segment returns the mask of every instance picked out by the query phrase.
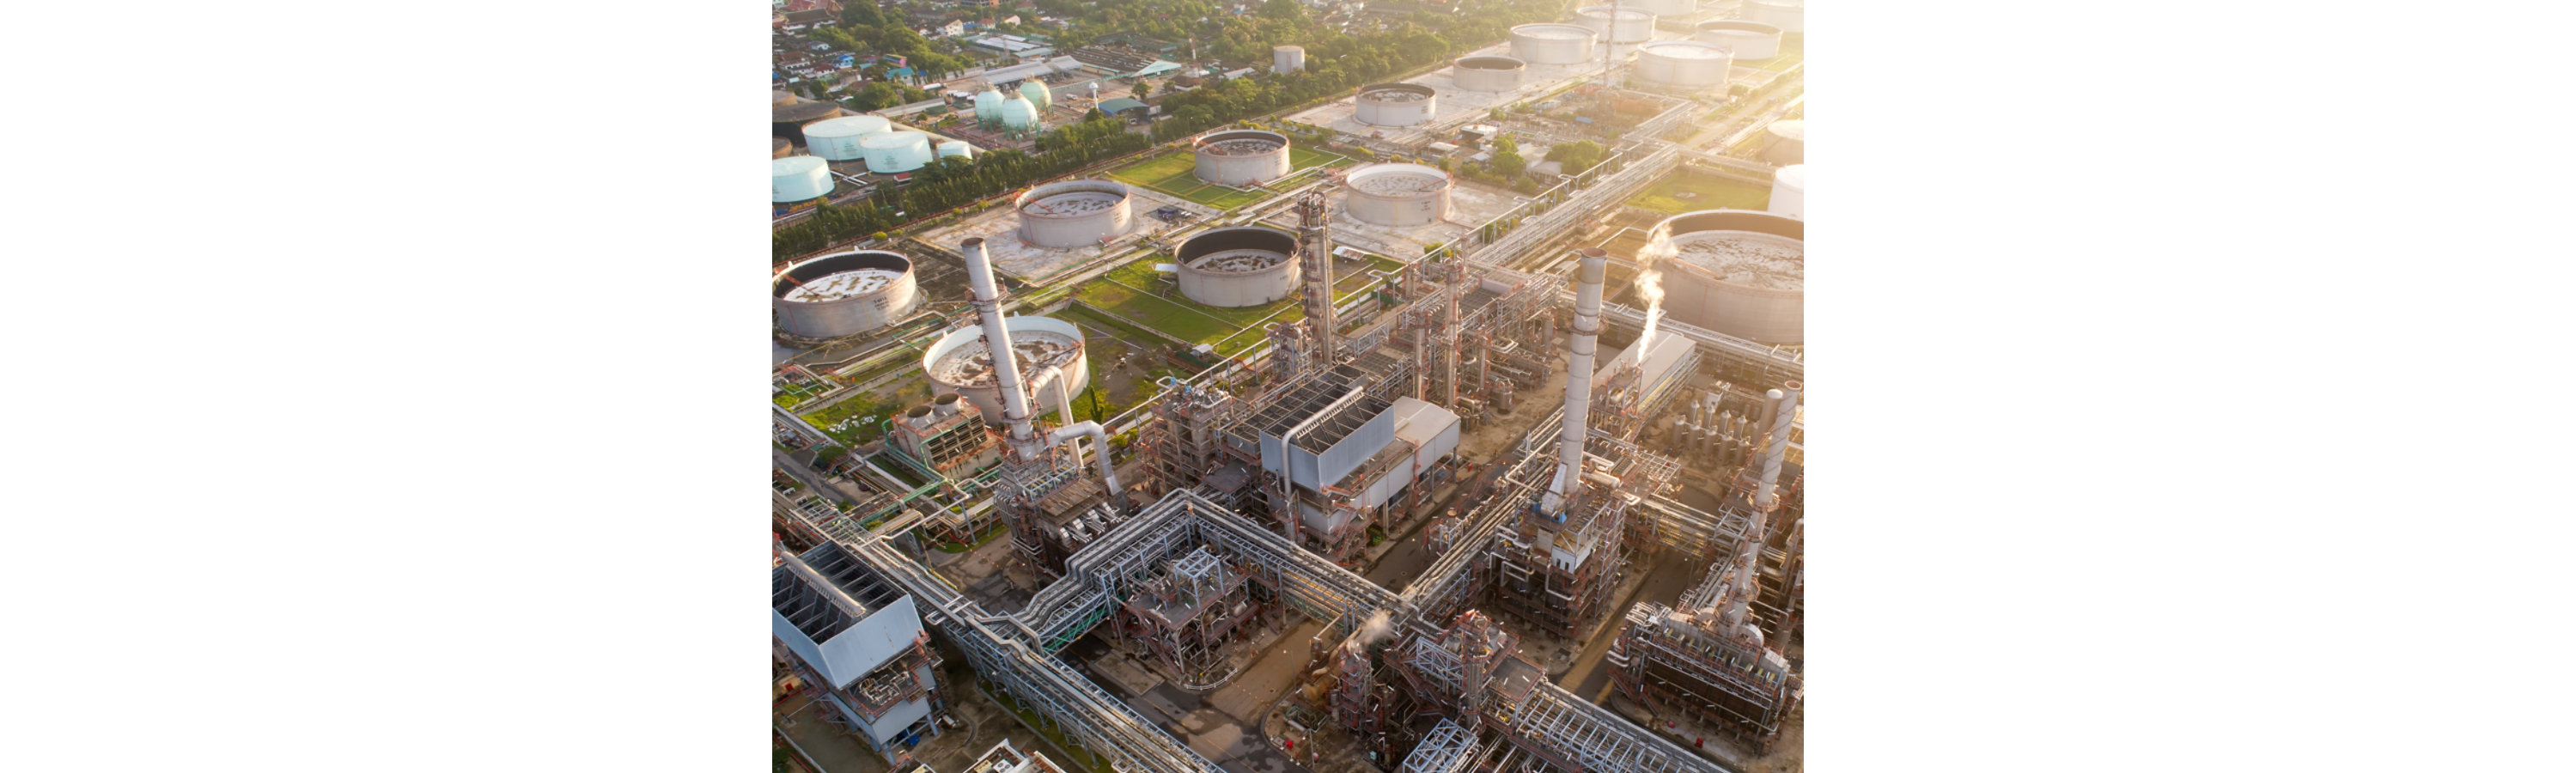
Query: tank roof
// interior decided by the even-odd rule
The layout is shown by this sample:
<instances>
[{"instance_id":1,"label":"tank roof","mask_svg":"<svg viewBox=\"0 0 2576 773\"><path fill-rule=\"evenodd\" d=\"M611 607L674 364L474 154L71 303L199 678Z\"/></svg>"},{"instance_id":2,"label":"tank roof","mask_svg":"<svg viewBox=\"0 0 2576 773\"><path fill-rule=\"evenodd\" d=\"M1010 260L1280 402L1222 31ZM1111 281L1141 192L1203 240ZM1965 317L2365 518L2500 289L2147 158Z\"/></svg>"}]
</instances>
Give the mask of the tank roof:
<instances>
[{"instance_id":1,"label":"tank roof","mask_svg":"<svg viewBox=\"0 0 2576 773\"><path fill-rule=\"evenodd\" d=\"M943 354L932 363L929 375L938 382L965 387L981 387L993 384L993 363L987 343L980 335ZM1024 377L1046 367L1069 364L1081 352L1082 342L1072 337L1048 331L1013 328L1009 335Z\"/></svg>"},{"instance_id":2,"label":"tank roof","mask_svg":"<svg viewBox=\"0 0 2576 773\"><path fill-rule=\"evenodd\" d=\"M1784 138L1804 141L1804 121L1800 119L1777 120L1769 124L1766 131Z\"/></svg>"},{"instance_id":3,"label":"tank roof","mask_svg":"<svg viewBox=\"0 0 2576 773\"><path fill-rule=\"evenodd\" d=\"M891 121L881 116L869 115L854 115L822 120L806 126L803 130L808 136L825 137L839 137L888 131L891 127Z\"/></svg>"},{"instance_id":4,"label":"tank roof","mask_svg":"<svg viewBox=\"0 0 2576 773\"><path fill-rule=\"evenodd\" d=\"M1803 242L1789 237L1751 231L1713 230L1679 234L1670 238L1676 254L1669 259L1695 268L1725 283L1758 289L1803 290Z\"/></svg>"},{"instance_id":5,"label":"tank roof","mask_svg":"<svg viewBox=\"0 0 2576 773\"><path fill-rule=\"evenodd\" d=\"M1781 183L1800 190L1804 190L1804 164L1797 164L1779 168L1775 173L1775 179Z\"/></svg>"},{"instance_id":6,"label":"tank roof","mask_svg":"<svg viewBox=\"0 0 2576 773\"><path fill-rule=\"evenodd\" d=\"M807 121L830 117L841 111L836 105L826 102L801 102L793 104L773 106L773 123L779 123Z\"/></svg>"},{"instance_id":7,"label":"tank roof","mask_svg":"<svg viewBox=\"0 0 2576 773\"><path fill-rule=\"evenodd\" d=\"M804 173L827 166L827 162L820 157L805 155L803 156L793 156L773 160L773 176L779 176Z\"/></svg>"},{"instance_id":8,"label":"tank roof","mask_svg":"<svg viewBox=\"0 0 2576 773\"><path fill-rule=\"evenodd\" d=\"M901 277L901 272L870 268L838 272L795 286L783 297L788 301L811 302L824 302L868 294L884 289Z\"/></svg>"},{"instance_id":9,"label":"tank roof","mask_svg":"<svg viewBox=\"0 0 2576 773\"><path fill-rule=\"evenodd\" d=\"M886 149L910 146L919 143L927 143L930 137L927 133L916 131L904 130L873 134L863 137L860 141L862 148Z\"/></svg>"},{"instance_id":10,"label":"tank roof","mask_svg":"<svg viewBox=\"0 0 2576 773\"><path fill-rule=\"evenodd\" d=\"M1555 23L1523 24L1511 29L1512 33L1526 37L1541 39L1569 39L1597 37L1597 33L1589 29L1574 25Z\"/></svg>"}]
</instances>

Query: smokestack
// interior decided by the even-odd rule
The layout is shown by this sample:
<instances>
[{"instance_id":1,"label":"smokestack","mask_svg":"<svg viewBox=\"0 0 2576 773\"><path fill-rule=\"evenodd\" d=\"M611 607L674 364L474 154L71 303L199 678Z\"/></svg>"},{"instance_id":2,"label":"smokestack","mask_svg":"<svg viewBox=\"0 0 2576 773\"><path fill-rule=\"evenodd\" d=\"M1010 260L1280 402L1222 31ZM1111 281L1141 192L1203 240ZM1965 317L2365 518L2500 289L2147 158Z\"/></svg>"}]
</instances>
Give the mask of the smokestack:
<instances>
[{"instance_id":1,"label":"smokestack","mask_svg":"<svg viewBox=\"0 0 2576 773\"><path fill-rule=\"evenodd\" d=\"M1578 281L1560 440L1558 472L1542 504L1543 510L1551 514L1559 514L1571 509L1579 492L1594 358L1599 331L1607 253L1597 248L1581 248L1579 254Z\"/></svg>"},{"instance_id":2,"label":"smokestack","mask_svg":"<svg viewBox=\"0 0 2576 773\"><path fill-rule=\"evenodd\" d=\"M1776 507L1776 484L1785 458L1802 383L1793 380L1785 383L1781 389L1770 390L1765 394L1773 407L1767 412L1773 415L1771 424L1755 501L1757 509L1767 512Z\"/></svg>"},{"instance_id":3,"label":"smokestack","mask_svg":"<svg viewBox=\"0 0 2576 773\"><path fill-rule=\"evenodd\" d=\"M980 318L984 337L993 360L995 381L1004 405L1004 419L1014 453L1024 459L1037 453L1043 445L1035 436L1031 421L1032 412L1016 366L1015 352L998 306L998 296L983 238L973 237L963 240L961 251L969 274L973 295L972 304Z\"/></svg>"}]
</instances>

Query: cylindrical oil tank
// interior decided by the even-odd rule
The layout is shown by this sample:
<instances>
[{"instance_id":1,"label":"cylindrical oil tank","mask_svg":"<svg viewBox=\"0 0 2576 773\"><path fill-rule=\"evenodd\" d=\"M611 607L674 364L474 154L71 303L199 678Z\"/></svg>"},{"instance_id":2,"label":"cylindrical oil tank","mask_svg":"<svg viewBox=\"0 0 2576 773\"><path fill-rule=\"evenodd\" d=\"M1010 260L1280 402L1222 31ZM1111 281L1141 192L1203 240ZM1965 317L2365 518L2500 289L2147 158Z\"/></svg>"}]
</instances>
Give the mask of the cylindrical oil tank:
<instances>
[{"instance_id":1,"label":"cylindrical oil tank","mask_svg":"<svg viewBox=\"0 0 2576 773\"><path fill-rule=\"evenodd\" d=\"M1090 383L1082 332L1076 325L1046 317L1018 316L1005 318L1022 383L1029 389L1033 412L1050 416L1058 406L1056 389L1039 381L1049 368L1060 368L1066 380L1063 393L1077 400ZM951 330L926 349L922 362L936 395L957 394L978 408L987 424L1000 425L1003 417L999 392L994 382L991 354L979 325L969 325Z\"/></svg>"},{"instance_id":2,"label":"cylindrical oil tank","mask_svg":"<svg viewBox=\"0 0 2576 773\"><path fill-rule=\"evenodd\" d=\"M1720 45L1692 40L1650 42L1639 47L1636 70L1641 79L1653 84L1674 89L1696 90L1722 86L1727 82L1731 64L1731 52Z\"/></svg>"},{"instance_id":3,"label":"cylindrical oil tank","mask_svg":"<svg viewBox=\"0 0 2576 773\"><path fill-rule=\"evenodd\" d=\"M1653 13L1629 7L1594 6L1578 9L1573 23L1601 35L1605 42L1620 44L1642 43L1651 37L1655 17Z\"/></svg>"},{"instance_id":4,"label":"cylindrical oil tank","mask_svg":"<svg viewBox=\"0 0 2576 773\"><path fill-rule=\"evenodd\" d=\"M798 97L791 93L783 90L773 90L773 107L784 105L793 104L799 101Z\"/></svg>"},{"instance_id":5,"label":"cylindrical oil tank","mask_svg":"<svg viewBox=\"0 0 2576 773\"><path fill-rule=\"evenodd\" d=\"M935 144L935 154L939 157L957 157L971 160L973 156L973 147L967 142L960 140L950 140Z\"/></svg>"},{"instance_id":6,"label":"cylindrical oil tank","mask_svg":"<svg viewBox=\"0 0 2576 773\"><path fill-rule=\"evenodd\" d=\"M1032 78L1023 82L1018 89L1020 96L1028 101L1042 114L1052 106L1052 92L1042 80Z\"/></svg>"},{"instance_id":7,"label":"cylindrical oil tank","mask_svg":"<svg viewBox=\"0 0 2576 773\"><path fill-rule=\"evenodd\" d=\"M1738 16L1742 19L1772 25L1788 33L1803 33L1803 0L1742 0Z\"/></svg>"},{"instance_id":8,"label":"cylindrical oil tank","mask_svg":"<svg viewBox=\"0 0 2576 773\"><path fill-rule=\"evenodd\" d=\"M989 86L977 92L973 98L974 117L978 125L987 128L998 127L1000 119L999 109L1003 98L996 88Z\"/></svg>"},{"instance_id":9,"label":"cylindrical oil tank","mask_svg":"<svg viewBox=\"0 0 2576 773\"><path fill-rule=\"evenodd\" d=\"M861 138L859 143L869 171L873 173L888 174L916 170L933 160L930 135L922 132L906 130L869 135Z\"/></svg>"},{"instance_id":10,"label":"cylindrical oil tank","mask_svg":"<svg viewBox=\"0 0 2576 773\"><path fill-rule=\"evenodd\" d=\"M773 159L784 158L793 154L794 146L790 141L784 138L773 137Z\"/></svg>"},{"instance_id":11,"label":"cylindrical oil tank","mask_svg":"<svg viewBox=\"0 0 2576 773\"><path fill-rule=\"evenodd\" d=\"M1262 227L1231 227L1208 230L1186 241L1179 248L1177 281L1181 292L1191 300L1217 307L1243 307L1263 305L1286 298L1297 291L1302 272L1294 256L1297 238L1288 232Z\"/></svg>"},{"instance_id":12,"label":"cylindrical oil tank","mask_svg":"<svg viewBox=\"0 0 2576 773\"><path fill-rule=\"evenodd\" d=\"M825 160L816 156L805 155L773 159L773 203L787 203L807 201L825 196L833 190L834 185Z\"/></svg>"},{"instance_id":13,"label":"cylindrical oil tank","mask_svg":"<svg viewBox=\"0 0 2576 773\"><path fill-rule=\"evenodd\" d=\"M1622 0L1617 7L1638 10L1653 14L1659 19L1677 20L1698 14L1698 3L1694 0Z\"/></svg>"},{"instance_id":14,"label":"cylindrical oil tank","mask_svg":"<svg viewBox=\"0 0 2576 773\"><path fill-rule=\"evenodd\" d=\"M1461 90L1481 92L1507 92L1519 88L1526 72L1527 63L1517 58L1502 56L1471 56L1457 59L1453 64L1453 80Z\"/></svg>"},{"instance_id":15,"label":"cylindrical oil tank","mask_svg":"<svg viewBox=\"0 0 2576 773\"><path fill-rule=\"evenodd\" d=\"M1014 200L1021 219L1020 237L1026 243L1037 247L1056 248L1094 246L1128 232L1134 223L1132 195L1126 185L1106 180L1072 180L1034 187Z\"/></svg>"},{"instance_id":16,"label":"cylindrical oil tank","mask_svg":"<svg viewBox=\"0 0 2576 773\"><path fill-rule=\"evenodd\" d=\"M1713 20L1697 24L1696 39L1728 48L1737 60L1754 61L1773 58L1779 55L1783 30L1771 24L1742 20Z\"/></svg>"},{"instance_id":17,"label":"cylindrical oil tank","mask_svg":"<svg viewBox=\"0 0 2576 773\"><path fill-rule=\"evenodd\" d=\"M910 260L897 252L862 250L821 256L792 264L773 279L773 304L779 329L796 337L822 339L835 338L875 329L912 315L922 303Z\"/></svg>"},{"instance_id":18,"label":"cylindrical oil tank","mask_svg":"<svg viewBox=\"0 0 2576 773\"><path fill-rule=\"evenodd\" d=\"M1358 167L1346 175L1347 192L1345 199L1349 214L1360 221L1384 226L1406 226L1426 224L1444 219L1449 212L1452 181L1447 173L1436 167L1402 163L1377 163Z\"/></svg>"},{"instance_id":19,"label":"cylindrical oil tank","mask_svg":"<svg viewBox=\"0 0 2576 773\"><path fill-rule=\"evenodd\" d=\"M1763 155L1765 162L1780 166L1803 164L1804 128L1803 119L1773 121L1765 130L1768 145Z\"/></svg>"},{"instance_id":20,"label":"cylindrical oil tank","mask_svg":"<svg viewBox=\"0 0 2576 773\"><path fill-rule=\"evenodd\" d=\"M1803 344L1803 221L1771 213L1748 210L1706 210L1669 217L1655 228L1669 233L1671 253L1662 259L1666 297L1662 307L1676 321L1765 344L1794 345Z\"/></svg>"},{"instance_id":21,"label":"cylindrical oil tank","mask_svg":"<svg viewBox=\"0 0 2576 773\"><path fill-rule=\"evenodd\" d=\"M801 141L803 127L808 124L840 116L843 111L831 102L808 102L773 106L773 136Z\"/></svg>"},{"instance_id":22,"label":"cylindrical oil tank","mask_svg":"<svg viewBox=\"0 0 2576 773\"><path fill-rule=\"evenodd\" d=\"M1038 127L1038 111L1033 103L1017 94L1012 94L1003 99L998 110L1003 130L1014 133L1026 133L1035 131Z\"/></svg>"},{"instance_id":23,"label":"cylindrical oil tank","mask_svg":"<svg viewBox=\"0 0 2576 773\"><path fill-rule=\"evenodd\" d=\"M1430 87L1407 83L1387 83L1361 87L1356 98L1354 119L1365 125L1389 127L1403 127L1427 123L1436 112L1436 91Z\"/></svg>"},{"instance_id":24,"label":"cylindrical oil tank","mask_svg":"<svg viewBox=\"0 0 2576 773\"><path fill-rule=\"evenodd\" d=\"M1274 61L1272 72L1277 75L1303 70L1305 51L1302 46L1288 45L1280 45L1273 48Z\"/></svg>"},{"instance_id":25,"label":"cylindrical oil tank","mask_svg":"<svg viewBox=\"0 0 2576 773\"><path fill-rule=\"evenodd\" d=\"M1208 183L1237 187L1266 182L1285 176L1291 169L1289 138L1274 132L1255 130L1212 131L1193 140L1196 178Z\"/></svg>"},{"instance_id":26,"label":"cylindrical oil tank","mask_svg":"<svg viewBox=\"0 0 2576 773\"><path fill-rule=\"evenodd\" d=\"M1804 188L1803 163L1779 168L1775 173L1770 199L1766 210L1772 213L1803 220L1803 202Z\"/></svg>"},{"instance_id":27,"label":"cylindrical oil tank","mask_svg":"<svg viewBox=\"0 0 2576 773\"><path fill-rule=\"evenodd\" d=\"M860 160L863 156L859 141L863 136L891 131L891 122L884 117L872 115L858 115L834 118L809 124L802 129L809 152L830 161Z\"/></svg>"},{"instance_id":28,"label":"cylindrical oil tank","mask_svg":"<svg viewBox=\"0 0 2576 773\"><path fill-rule=\"evenodd\" d=\"M1515 26L1510 30L1511 56L1533 64L1556 65L1574 65L1590 63L1597 58L1595 47L1601 35L1588 28L1576 25L1546 23Z\"/></svg>"}]
</instances>

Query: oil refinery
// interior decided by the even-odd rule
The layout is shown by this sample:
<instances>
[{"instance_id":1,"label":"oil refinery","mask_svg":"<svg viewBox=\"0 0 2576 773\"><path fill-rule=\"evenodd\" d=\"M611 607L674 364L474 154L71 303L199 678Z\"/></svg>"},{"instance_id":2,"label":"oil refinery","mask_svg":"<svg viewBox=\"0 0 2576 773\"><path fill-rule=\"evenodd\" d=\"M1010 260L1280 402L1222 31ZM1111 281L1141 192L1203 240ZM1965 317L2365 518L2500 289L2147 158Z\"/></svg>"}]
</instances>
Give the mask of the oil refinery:
<instances>
[{"instance_id":1,"label":"oil refinery","mask_svg":"<svg viewBox=\"0 0 2576 773\"><path fill-rule=\"evenodd\" d=\"M1557 10L1397 72L1373 72L1277 112L1200 119L1237 78L1278 88L1347 69L1333 40L1255 40L1218 67L1196 41L1108 35L1048 70L1040 53L949 78L934 102L844 117L806 108L772 115L798 152L773 160L775 205L813 207L817 222L874 205L878 220L787 250L773 264L773 666L795 703L773 726L803 754L833 744L898 771L1200 773L1762 773L1803 769L1805 542L1803 43L1798 0L1652 1ZM1125 145L1076 156L1050 127L1097 106L1114 114L1082 128ZM975 37L1011 51L1033 37Z\"/></svg>"}]
</instances>

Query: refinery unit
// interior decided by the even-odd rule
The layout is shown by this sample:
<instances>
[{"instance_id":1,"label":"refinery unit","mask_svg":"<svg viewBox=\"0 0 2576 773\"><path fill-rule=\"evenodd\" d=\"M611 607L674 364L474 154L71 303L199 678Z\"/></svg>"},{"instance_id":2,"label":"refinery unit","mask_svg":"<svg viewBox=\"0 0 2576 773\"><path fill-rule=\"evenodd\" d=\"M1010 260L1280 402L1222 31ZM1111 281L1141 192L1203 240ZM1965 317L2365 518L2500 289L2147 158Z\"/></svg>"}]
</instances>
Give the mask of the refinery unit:
<instances>
[{"instance_id":1,"label":"refinery unit","mask_svg":"<svg viewBox=\"0 0 2576 773\"><path fill-rule=\"evenodd\" d=\"M1509 38L1407 82L1371 84L1285 120L1331 131L1333 144L1298 132L1299 153L1360 145L1386 161L1291 175L1290 136L1261 121L1220 128L1164 147L1189 149L1196 180L1261 202L1220 212L1084 171L1013 191L1004 206L868 246L789 262L772 284L781 341L879 337L929 389L880 406L881 441L849 453L910 471L839 507L781 488L774 516L815 548L785 555L774 578L775 638L848 727L901 770L950 711L935 677L942 656L961 661L1080 769L1208 773L1268 763L1211 753L1197 720L1158 706L1286 685L1211 734L1288 752L1289 770L1340 773L1718 773L1794 769L1803 698L1803 127L1796 119L1743 124L1760 160L1720 158L1663 132L1707 113L1741 63L1778 56L1784 28L1796 43L1799 0L1745 0L1738 10L1659 0L1578 9L1568 23L1513 26ZM1583 184L1517 195L1412 155L1499 106L1599 87L1654 107ZM1128 290L1227 315L1289 301L1242 328L1252 347L1207 357L1197 372L1122 368L1131 328L1167 329L1064 299L1057 277L1086 281L1113 270L1134 272ZM814 169L825 197L829 161L861 160L877 174L916 169L965 144L877 120L825 117L796 125ZM1708 168L1767 183L1768 205L1650 213L1624 204L1667 173ZM978 131L1026 138L1053 96L1036 81L971 96ZM976 760L973 773L1056 772L1054 761L1004 742ZM1096 385L1147 384L1123 411L1086 401ZM1644 246L1604 248L1612 215L1632 218ZM1272 73L1305 69L1303 47L1275 46ZM967 288L924 292L962 263ZM1133 663L1141 678L1122 682L1113 663ZM1399 259L1355 264L1351 251Z\"/></svg>"}]
</instances>

